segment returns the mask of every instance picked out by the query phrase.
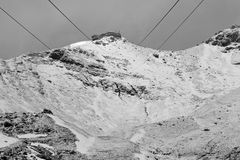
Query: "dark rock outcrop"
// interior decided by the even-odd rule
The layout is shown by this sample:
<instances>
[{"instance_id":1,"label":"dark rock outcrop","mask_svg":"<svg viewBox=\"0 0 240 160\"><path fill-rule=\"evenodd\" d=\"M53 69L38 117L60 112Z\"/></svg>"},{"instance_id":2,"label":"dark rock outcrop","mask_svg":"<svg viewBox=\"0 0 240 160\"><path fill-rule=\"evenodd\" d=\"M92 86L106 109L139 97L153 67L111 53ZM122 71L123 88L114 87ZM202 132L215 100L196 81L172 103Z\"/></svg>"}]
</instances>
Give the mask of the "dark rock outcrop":
<instances>
[{"instance_id":1,"label":"dark rock outcrop","mask_svg":"<svg viewBox=\"0 0 240 160\"><path fill-rule=\"evenodd\" d=\"M46 114L50 114L53 115L52 111L48 109L44 109L42 113Z\"/></svg>"},{"instance_id":2,"label":"dark rock outcrop","mask_svg":"<svg viewBox=\"0 0 240 160\"><path fill-rule=\"evenodd\" d=\"M55 60L59 60L63 57L64 53L64 50L58 49L54 50L49 56L51 58Z\"/></svg>"},{"instance_id":3,"label":"dark rock outcrop","mask_svg":"<svg viewBox=\"0 0 240 160\"><path fill-rule=\"evenodd\" d=\"M226 155L225 154L224 160L236 160L240 159L240 147L234 147L231 151L231 152Z\"/></svg>"},{"instance_id":4,"label":"dark rock outcrop","mask_svg":"<svg viewBox=\"0 0 240 160\"><path fill-rule=\"evenodd\" d=\"M20 140L14 144L0 149L0 160L30 160L39 158L47 160L88 160L87 156L84 155L76 151L76 146L75 142L77 141L76 136L68 129L61 126L56 125L55 122L46 114L52 114L51 110L45 109L40 113L6 113L0 115L0 131L4 134L8 136L17 138ZM18 137L18 136L23 134L46 134L46 136L24 138Z\"/></svg>"},{"instance_id":5,"label":"dark rock outcrop","mask_svg":"<svg viewBox=\"0 0 240 160\"><path fill-rule=\"evenodd\" d=\"M226 30L218 32L216 35L206 41L205 43L209 44L216 45L223 47L229 46L232 43L239 43L240 41L240 35L239 31L240 27L236 25L235 25L231 27L231 30Z\"/></svg>"},{"instance_id":6,"label":"dark rock outcrop","mask_svg":"<svg viewBox=\"0 0 240 160\"><path fill-rule=\"evenodd\" d=\"M14 137L20 134L26 134L30 133L41 134L49 134L53 132L55 132L53 127L51 126L53 123L53 121L43 113L36 114L28 113L18 113L14 112L16 113L10 113L0 114L0 131L5 134L9 136L14 136Z\"/></svg>"},{"instance_id":7,"label":"dark rock outcrop","mask_svg":"<svg viewBox=\"0 0 240 160\"><path fill-rule=\"evenodd\" d=\"M105 37L113 37L115 39L121 39L122 37L120 33L112 32L106 32L108 33L104 33L99 35L93 35L92 38L93 41L98 40L100 40Z\"/></svg>"}]
</instances>

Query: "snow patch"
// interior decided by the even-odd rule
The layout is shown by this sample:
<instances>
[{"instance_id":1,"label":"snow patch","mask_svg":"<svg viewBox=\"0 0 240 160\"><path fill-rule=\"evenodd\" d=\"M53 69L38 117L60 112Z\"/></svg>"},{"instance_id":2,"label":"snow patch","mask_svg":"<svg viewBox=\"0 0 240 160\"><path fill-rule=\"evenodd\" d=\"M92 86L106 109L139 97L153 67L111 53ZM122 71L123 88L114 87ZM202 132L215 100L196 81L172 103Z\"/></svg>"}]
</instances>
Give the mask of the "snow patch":
<instances>
[{"instance_id":1,"label":"snow patch","mask_svg":"<svg viewBox=\"0 0 240 160\"><path fill-rule=\"evenodd\" d=\"M44 148L53 149L51 150L55 149L53 147L46 144L40 143L31 143L32 146L40 146Z\"/></svg>"},{"instance_id":2,"label":"snow patch","mask_svg":"<svg viewBox=\"0 0 240 160\"><path fill-rule=\"evenodd\" d=\"M146 159L144 155L139 153L135 153L134 156L134 158L138 158L140 160L146 160Z\"/></svg>"},{"instance_id":3,"label":"snow patch","mask_svg":"<svg viewBox=\"0 0 240 160\"><path fill-rule=\"evenodd\" d=\"M46 134L22 134L24 135L19 135L16 137L21 138L32 138L45 137L48 135Z\"/></svg>"},{"instance_id":4,"label":"snow patch","mask_svg":"<svg viewBox=\"0 0 240 160\"><path fill-rule=\"evenodd\" d=\"M59 118L55 116L51 115L49 115L55 122L56 124L64 127L69 129L73 134L75 134L78 140L76 143L77 149L80 153L86 154L87 153L89 148L92 146L95 141L95 139L96 138L92 137L89 138L79 133L65 124L65 122Z\"/></svg>"},{"instance_id":5,"label":"snow patch","mask_svg":"<svg viewBox=\"0 0 240 160\"><path fill-rule=\"evenodd\" d=\"M0 148L6 147L19 141L18 140L18 139L6 136L1 133L0 134Z\"/></svg>"},{"instance_id":6,"label":"snow patch","mask_svg":"<svg viewBox=\"0 0 240 160\"><path fill-rule=\"evenodd\" d=\"M88 43L88 41L83 41L76 43L72 44L71 43L68 47L72 49L73 48L77 48L82 46Z\"/></svg>"},{"instance_id":7,"label":"snow patch","mask_svg":"<svg viewBox=\"0 0 240 160\"><path fill-rule=\"evenodd\" d=\"M138 130L138 132L132 136L133 137L129 140L134 143L135 143L142 139L143 138L145 134L145 130L143 129L139 129L141 130Z\"/></svg>"}]
</instances>

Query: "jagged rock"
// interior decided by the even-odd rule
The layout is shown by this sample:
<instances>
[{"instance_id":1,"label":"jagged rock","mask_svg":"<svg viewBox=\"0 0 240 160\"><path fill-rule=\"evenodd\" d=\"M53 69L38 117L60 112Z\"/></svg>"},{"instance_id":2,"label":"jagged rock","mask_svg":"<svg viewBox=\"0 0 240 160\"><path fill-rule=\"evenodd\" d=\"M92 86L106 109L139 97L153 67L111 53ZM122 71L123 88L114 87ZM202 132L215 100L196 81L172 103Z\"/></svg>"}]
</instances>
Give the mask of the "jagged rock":
<instances>
[{"instance_id":1,"label":"jagged rock","mask_svg":"<svg viewBox=\"0 0 240 160\"><path fill-rule=\"evenodd\" d=\"M4 123L0 123L0 132L1 131L6 134L10 136L14 135L23 134L34 133L43 134L47 133L48 134L55 131L49 126L52 124L45 124L45 122L43 121L41 121L41 119L45 119L46 122L47 118L47 117L40 113L41 114L34 115L30 113L24 113L20 114L14 113L8 113L6 114L1 116L0 122L2 121L6 121Z\"/></svg>"},{"instance_id":2,"label":"jagged rock","mask_svg":"<svg viewBox=\"0 0 240 160\"><path fill-rule=\"evenodd\" d=\"M0 59L0 74L5 72L6 71L5 64L6 64L4 60Z\"/></svg>"},{"instance_id":3,"label":"jagged rock","mask_svg":"<svg viewBox=\"0 0 240 160\"><path fill-rule=\"evenodd\" d=\"M226 49L224 50L229 51L234 49L234 47L233 47L226 47Z\"/></svg>"},{"instance_id":4,"label":"jagged rock","mask_svg":"<svg viewBox=\"0 0 240 160\"><path fill-rule=\"evenodd\" d=\"M48 109L44 109L42 113L49 114L53 115L52 111Z\"/></svg>"},{"instance_id":5,"label":"jagged rock","mask_svg":"<svg viewBox=\"0 0 240 160\"><path fill-rule=\"evenodd\" d=\"M228 46L232 43L239 43L240 41L239 42L240 34L240 28L237 26L232 26L231 29L227 29L219 32L214 36L206 41L205 43L209 44L216 45L224 47Z\"/></svg>"},{"instance_id":6,"label":"jagged rock","mask_svg":"<svg viewBox=\"0 0 240 160\"><path fill-rule=\"evenodd\" d=\"M225 36L230 39L231 42L236 42L236 40L240 37L239 32L240 31L236 31L232 33L229 33Z\"/></svg>"},{"instance_id":7,"label":"jagged rock","mask_svg":"<svg viewBox=\"0 0 240 160\"><path fill-rule=\"evenodd\" d=\"M75 135L68 129L61 126L56 125L50 117L43 116L46 113L50 113L52 112L46 109L41 113L36 114L34 113L8 113L1 115L2 119L9 119L14 123L9 123L4 122L3 126L7 128L12 127L18 127L16 126L20 124L16 124L13 122L24 123L20 129L24 132L18 132L13 128L12 128L11 133L4 132L4 129L0 131L6 134L17 137L27 133L31 133L28 138L26 135L23 140L21 139L13 145L4 148L0 148L0 159L5 159L9 160L20 159L28 160L31 156L31 159L35 159L39 158L47 160L73 160L77 159L82 160L87 160L86 156L76 151L75 143L77 140ZM47 133L47 136L43 137L38 137L39 133ZM39 123L44 124L39 126ZM28 129L30 128L36 128L34 129ZM36 134L36 136L30 137ZM30 120L32 123L29 124ZM48 132L53 131L55 132Z\"/></svg>"},{"instance_id":8,"label":"jagged rock","mask_svg":"<svg viewBox=\"0 0 240 160\"><path fill-rule=\"evenodd\" d=\"M240 25L235 24L230 27L231 29L240 28Z\"/></svg>"},{"instance_id":9,"label":"jagged rock","mask_svg":"<svg viewBox=\"0 0 240 160\"><path fill-rule=\"evenodd\" d=\"M104 37L113 37L114 39L112 40L117 39L121 39L122 37L120 33L110 32L106 32L108 33L104 33L99 35L93 35L92 38L93 41L98 40L100 40Z\"/></svg>"},{"instance_id":10,"label":"jagged rock","mask_svg":"<svg viewBox=\"0 0 240 160\"><path fill-rule=\"evenodd\" d=\"M240 159L240 147L234 147L230 153L226 155L225 154L224 160L236 160Z\"/></svg>"},{"instance_id":11,"label":"jagged rock","mask_svg":"<svg viewBox=\"0 0 240 160\"><path fill-rule=\"evenodd\" d=\"M71 58L67 56L64 56L61 60L61 62L63 62L70 65L74 65L78 66L82 68L84 67L84 63L83 65L80 60L76 60Z\"/></svg>"},{"instance_id":12,"label":"jagged rock","mask_svg":"<svg viewBox=\"0 0 240 160\"><path fill-rule=\"evenodd\" d=\"M224 39L220 41L221 45L221 46L225 47L231 44L231 40L229 38L225 38L227 39Z\"/></svg>"},{"instance_id":13,"label":"jagged rock","mask_svg":"<svg viewBox=\"0 0 240 160\"><path fill-rule=\"evenodd\" d=\"M11 122L7 121L6 120L3 124L4 127L7 128L14 126L13 125Z\"/></svg>"},{"instance_id":14,"label":"jagged rock","mask_svg":"<svg viewBox=\"0 0 240 160\"><path fill-rule=\"evenodd\" d=\"M238 43L240 43L240 37L235 41Z\"/></svg>"},{"instance_id":15,"label":"jagged rock","mask_svg":"<svg viewBox=\"0 0 240 160\"><path fill-rule=\"evenodd\" d=\"M216 36L216 40L223 40L224 38L224 34L220 34Z\"/></svg>"},{"instance_id":16,"label":"jagged rock","mask_svg":"<svg viewBox=\"0 0 240 160\"><path fill-rule=\"evenodd\" d=\"M54 50L54 51L50 53L49 57L55 60L60 60L63 56L65 51L60 49L58 49Z\"/></svg>"}]
</instances>

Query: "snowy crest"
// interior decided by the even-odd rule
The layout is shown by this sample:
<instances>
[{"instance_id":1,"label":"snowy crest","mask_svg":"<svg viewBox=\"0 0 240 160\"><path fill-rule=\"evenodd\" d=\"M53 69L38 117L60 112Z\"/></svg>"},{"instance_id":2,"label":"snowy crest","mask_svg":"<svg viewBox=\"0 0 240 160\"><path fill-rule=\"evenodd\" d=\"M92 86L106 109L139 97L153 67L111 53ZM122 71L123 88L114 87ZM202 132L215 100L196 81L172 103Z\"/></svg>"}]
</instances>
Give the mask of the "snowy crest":
<instances>
[{"instance_id":1,"label":"snowy crest","mask_svg":"<svg viewBox=\"0 0 240 160\"><path fill-rule=\"evenodd\" d=\"M234 146L240 146L238 130L240 125L238 114L240 114L239 106L240 102L240 67L239 48L240 44L239 27L235 26L220 32L205 43L189 49L180 51L160 51L135 45L129 42L118 33L110 32L92 37L92 41L79 42L65 47L39 53L24 55L8 60L0 60L0 112L41 112L45 108L50 110L55 115L48 115L49 123L55 121L55 125L67 128L64 132L71 133L77 137L71 141L72 148L77 153L85 154L89 159L117 159L121 157L132 159L139 157L143 159L159 159L163 158L174 159L185 156L189 158L222 157L229 155L234 151ZM9 138L11 144L19 140ZM29 118L34 116L29 113ZM219 152L214 152L216 147ZM207 149L210 154L205 154Z\"/></svg>"}]
</instances>

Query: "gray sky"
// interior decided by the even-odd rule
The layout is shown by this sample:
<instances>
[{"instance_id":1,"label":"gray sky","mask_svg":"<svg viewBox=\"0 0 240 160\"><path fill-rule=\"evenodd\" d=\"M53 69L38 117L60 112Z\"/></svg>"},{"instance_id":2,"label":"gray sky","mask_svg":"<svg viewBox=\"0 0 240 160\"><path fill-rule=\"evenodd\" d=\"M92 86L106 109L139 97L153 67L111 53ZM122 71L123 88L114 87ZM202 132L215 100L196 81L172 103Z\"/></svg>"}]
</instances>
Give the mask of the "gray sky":
<instances>
[{"instance_id":1,"label":"gray sky","mask_svg":"<svg viewBox=\"0 0 240 160\"><path fill-rule=\"evenodd\" d=\"M73 20L86 34L90 36L94 34L103 33L109 31L119 31L131 42L136 43L140 41L153 26L167 11L176 0L53 0L55 4ZM86 39L52 7L47 0L0 0L0 5L16 18L52 48L60 47ZM202 6L197 11L162 49L176 50L188 48L201 42L212 36L217 31L227 28L233 24L240 24L240 0L206 0ZM7 59L25 53L46 50L44 46L37 41L10 19L0 10L0 58ZM155 31L151 35L143 45L148 47L157 48L196 5L201 0L180 0L182 1Z\"/></svg>"}]
</instances>

